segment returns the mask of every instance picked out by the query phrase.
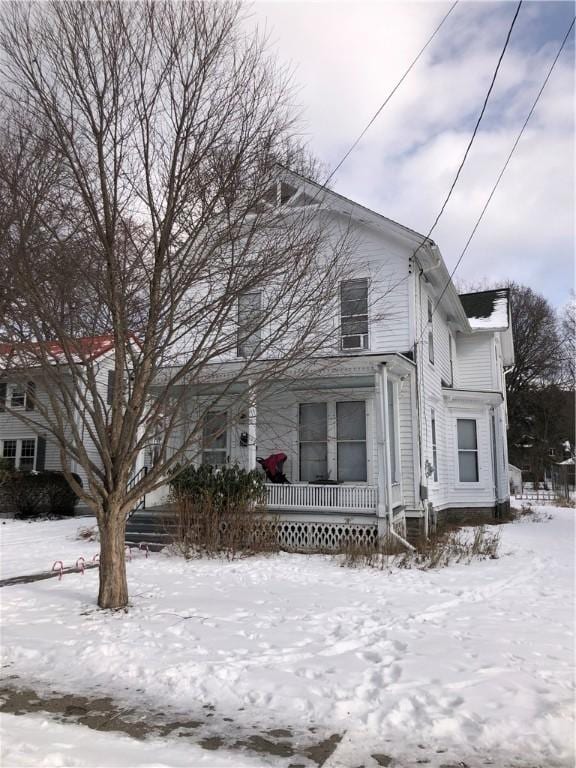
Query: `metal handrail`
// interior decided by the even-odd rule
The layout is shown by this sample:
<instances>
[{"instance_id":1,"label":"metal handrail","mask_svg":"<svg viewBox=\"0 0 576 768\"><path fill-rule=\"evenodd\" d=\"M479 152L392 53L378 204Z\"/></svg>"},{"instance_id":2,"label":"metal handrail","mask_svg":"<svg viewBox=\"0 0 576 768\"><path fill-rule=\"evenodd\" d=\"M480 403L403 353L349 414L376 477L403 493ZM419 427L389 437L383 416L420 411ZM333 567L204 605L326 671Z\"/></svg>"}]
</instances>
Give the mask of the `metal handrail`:
<instances>
[{"instance_id":1,"label":"metal handrail","mask_svg":"<svg viewBox=\"0 0 576 768\"><path fill-rule=\"evenodd\" d=\"M139 470L131 476L127 483L127 492L129 492L141 479L147 475L148 471L148 467L145 465ZM135 507L129 512L127 519L128 519L137 511L141 509L145 509L145 495L143 495Z\"/></svg>"}]
</instances>

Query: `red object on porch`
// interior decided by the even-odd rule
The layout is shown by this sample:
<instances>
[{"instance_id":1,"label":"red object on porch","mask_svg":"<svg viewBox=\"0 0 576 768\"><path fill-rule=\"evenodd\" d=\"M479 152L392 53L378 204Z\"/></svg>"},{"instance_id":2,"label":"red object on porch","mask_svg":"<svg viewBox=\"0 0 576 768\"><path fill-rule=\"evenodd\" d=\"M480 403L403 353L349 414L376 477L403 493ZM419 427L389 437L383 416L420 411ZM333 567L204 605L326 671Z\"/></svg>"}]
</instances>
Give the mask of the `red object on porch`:
<instances>
[{"instance_id":1,"label":"red object on porch","mask_svg":"<svg viewBox=\"0 0 576 768\"><path fill-rule=\"evenodd\" d=\"M267 477L270 482L280 484L290 484L283 471L283 466L287 458L286 453L278 453L271 455L265 459L257 456L256 461L261 465L265 472Z\"/></svg>"}]
</instances>

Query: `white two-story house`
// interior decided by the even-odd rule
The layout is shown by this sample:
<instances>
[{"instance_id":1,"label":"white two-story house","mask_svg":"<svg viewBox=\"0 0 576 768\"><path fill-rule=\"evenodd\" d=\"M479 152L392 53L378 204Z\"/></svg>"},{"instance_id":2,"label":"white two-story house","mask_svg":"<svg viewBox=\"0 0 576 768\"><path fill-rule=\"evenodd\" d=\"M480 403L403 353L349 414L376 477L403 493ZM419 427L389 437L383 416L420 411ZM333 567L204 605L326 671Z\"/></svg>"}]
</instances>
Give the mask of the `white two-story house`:
<instances>
[{"instance_id":1,"label":"white two-story house","mask_svg":"<svg viewBox=\"0 0 576 768\"><path fill-rule=\"evenodd\" d=\"M214 440L208 434L192 460L215 464L233 461L248 469L257 469L257 458L282 453L287 457L283 468L289 483L267 485L267 508L277 518L283 543L293 547L328 547L344 535L356 540L371 539L390 531L404 537L408 529L425 531L439 518L499 514L508 504L505 369L513 364L513 347L507 289L458 296L437 246L418 233L333 192L324 190L297 175L288 175L282 205L290 206L290 193L296 200L322 198L322 212L352 230L354 245L351 273L341 284L335 320L338 336L312 361L260 396L246 383L246 399L220 403L210 420L219 425ZM232 359L215 367L211 383L216 388L239 367ZM166 487L147 496L147 519L166 498ZM191 387L186 409L191 420L201 396ZM238 309L240 315L258 303L258 295L249 295ZM138 529L137 516L129 523L133 532ZM242 344L236 352L242 358Z\"/></svg>"}]
</instances>

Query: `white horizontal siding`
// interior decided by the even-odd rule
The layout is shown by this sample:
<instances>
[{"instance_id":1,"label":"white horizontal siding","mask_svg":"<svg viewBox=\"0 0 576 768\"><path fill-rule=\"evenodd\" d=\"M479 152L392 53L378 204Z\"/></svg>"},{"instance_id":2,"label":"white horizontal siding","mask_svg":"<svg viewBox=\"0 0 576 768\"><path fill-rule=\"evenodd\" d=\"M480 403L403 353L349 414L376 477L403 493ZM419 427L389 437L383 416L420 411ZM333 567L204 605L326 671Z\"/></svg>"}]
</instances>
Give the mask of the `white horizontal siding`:
<instances>
[{"instance_id":1,"label":"white horizontal siding","mask_svg":"<svg viewBox=\"0 0 576 768\"><path fill-rule=\"evenodd\" d=\"M469 336L457 334L457 345L458 363L456 380L455 384L457 388L476 390L495 390L501 387L495 376L494 341L494 333L477 333Z\"/></svg>"}]
</instances>

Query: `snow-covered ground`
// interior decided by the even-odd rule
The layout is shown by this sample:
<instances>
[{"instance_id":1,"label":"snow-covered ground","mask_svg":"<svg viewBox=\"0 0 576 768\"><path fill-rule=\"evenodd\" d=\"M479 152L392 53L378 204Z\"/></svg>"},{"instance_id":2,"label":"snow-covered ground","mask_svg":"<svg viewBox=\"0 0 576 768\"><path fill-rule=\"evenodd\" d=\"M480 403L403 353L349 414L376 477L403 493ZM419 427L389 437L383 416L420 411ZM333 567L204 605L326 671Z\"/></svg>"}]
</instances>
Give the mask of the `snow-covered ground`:
<instances>
[{"instance_id":1,"label":"snow-covered ground","mask_svg":"<svg viewBox=\"0 0 576 768\"><path fill-rule=\"evenodd\" d=\"M368 755L384 751L408 766L424 755L431 767L463 761L469 766L485 765L488 759L498 766L573 766L574 644L574 510L547 506L541 510L553 518L536 523L528 520L502 526L501 558L434 571L347 569L328 556L277 555L230 562L220 560L186 561L165 555L137 556L128 565L132 607L127 615L96 611L97 571L2 589L2 663L6 674L17 675L29 685L85 694L108 694L128 703L137 700L191 712L208 703L237 722L271 728L328 727L345 736L325 768L353 768L359 764L376 765ZM29 571L49 569L55 559L75 560L79 555L91 556L96 546L73 541L75 520L62 523L11 523L2 527L2 560L6 550L9 575L16 575L21 560ZM4 741L13 765L40 765L17 760L26 748L34 749L35 728L10 717L5 723ZM210 763L191 760L190 765L225 765L226 755L218 753ZM81 735L63 732L53 741L76 744ZM140 765L131 757L115 765ZM95 757L93 762L52 764L101 765ZM278 757L277 766L290 763Z\"/></svg>"},{"instance_id":2,"label":"snow-covered ground","mask_svg":"<svg viewBox=\"0 0 576 768\"><path fill-rule=\"evenodd\" d=\"M100 768L183 768L258 768L266 764L235 754L209 752L198 747L168 743L164 740L156 739L147 740L145 746L139 741L113 733L100 733L81 726L69 724L58 724L39 716L18 716L3 714L0 723L0 732L2 747L2 758L0 764L5 768L28 766L32 768L86 768L96 766Z\"/></svg>"},{"instance_id":3,"label":"snow-covered ground","mask_svg":"<svg viewBox=\"0 0 576 768\"><path fill-rule=\"evenodd\" d=\"M88 516L57 520L25 521L6 519L0 520L0 579L4 579L36 572L50 571L55 561L62 560L64 567L74 566L77 560L82 555L88 563L99 550L99 543L82 540L78 540L78 530L82 528L90 528L96 525L96 518Z\"/></svg>"}]
</instances>

